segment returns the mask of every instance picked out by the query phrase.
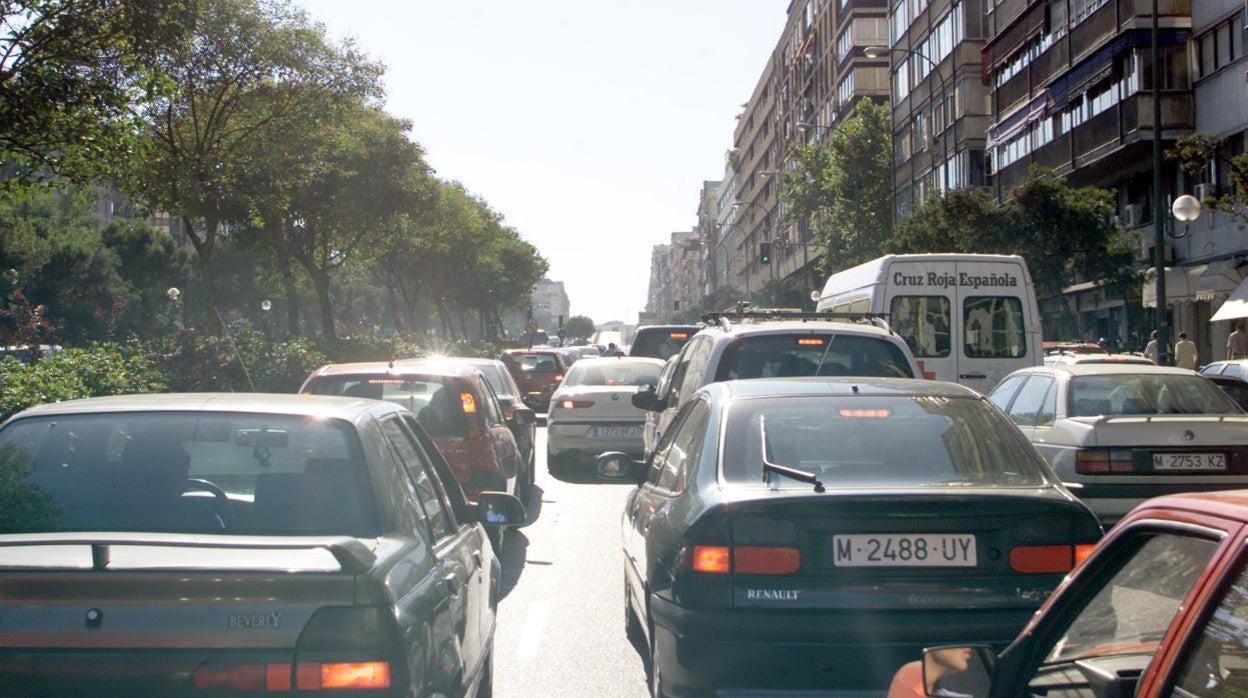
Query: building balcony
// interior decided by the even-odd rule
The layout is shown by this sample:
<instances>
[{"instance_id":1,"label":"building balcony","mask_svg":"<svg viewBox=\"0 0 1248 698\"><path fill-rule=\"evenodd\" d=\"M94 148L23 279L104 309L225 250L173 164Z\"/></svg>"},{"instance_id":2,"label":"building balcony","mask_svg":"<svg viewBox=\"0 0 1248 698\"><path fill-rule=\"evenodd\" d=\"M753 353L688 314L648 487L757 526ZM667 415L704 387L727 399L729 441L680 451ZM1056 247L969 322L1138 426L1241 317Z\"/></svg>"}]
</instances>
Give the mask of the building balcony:
<instances>
[{"instance_id":1,"label":"building balcony","mask_svg":"<svg viewBox=\"0 0 1248 698\"><path fill-rule=\"evenodd\" d=\"M1027 156L997 171L994 184L1002 196L1024 181L1033 165L1049 169L1078 183L1112 180L1115 174L1131 169L1141 161L1150 159L1153 134L1151 93L1138 92L1033 151ZM1187 91L1162 92L1162 140L1172 141L1193 131L1195 124L1195 107L1193 94Z\"/></svg>"}]
</instances>

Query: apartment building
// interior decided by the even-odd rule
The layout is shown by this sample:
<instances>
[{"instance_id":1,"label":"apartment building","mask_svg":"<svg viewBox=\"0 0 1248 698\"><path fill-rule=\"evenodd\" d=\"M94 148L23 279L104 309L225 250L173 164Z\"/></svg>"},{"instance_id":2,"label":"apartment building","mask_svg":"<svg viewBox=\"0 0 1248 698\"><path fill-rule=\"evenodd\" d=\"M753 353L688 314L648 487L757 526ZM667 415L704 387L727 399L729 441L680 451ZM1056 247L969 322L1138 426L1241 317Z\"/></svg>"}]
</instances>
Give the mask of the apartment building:
<instances>
[{"instance_id":1,"label":"apartment building","mask_svg":"<svg viewBox=\"0 0 1248 698\"><path fill-rule=\"evenodd\" d=\"M1074 184L1102 187L1114 192L1120 222L1131 234L1144 280L1138 292L1110 295L1093 280L1068 289L1065 298L1042 301L1046 327L1052 336L1095 335L1138 347L1155 324L1156 283L1147 271L1155 258L1156 224L1165 226L1167 304L1172 332L1186 331L1197 344L1205 361L1221 357L1229 329L1226 323L1210 323L1210 317L1241 281L1248 241L1225 215L1209 209L1192 225L1177 224L1169 214L1171 201L1186 192L1209 202L1226 183L1226 173L1212 166L1203 178L1189 177L1170 158L1163 161L1162 191L1153 192L1153 138L1168 152L1177 139L1198 131L1222 138L1229 153L1243 152L1248 113L1246 80L1244 0L1158 0L1161 132L1154 134L1151 56L1153 0L998 0L991 14L992 35L983 48L983 71L992 88L993 119L987 133L993 192L1002 200L1037 167L1049 169ZM1153 220L1157 195L1168 213L1161 222ZM1069 325L1070 308L1076 312L1077 325Z\"/></svg>"},{"instance_id":2,"label":"apartment building","mask_svg":"<svg viewBox=\"0 0 1248 698\"><path fill-rule=\"evenodd\" d=\"M716 255L719 242L719 233L718 214L720 181L705 180L700 191L696 225L694 231L699 243L698 298L708 295L713 291L719 274L718 263L722 261L722 257L718 259Z\"/></svg>"},{"instance_id":3,"label":"apartment building","mask_svg":"<svg viewBox=\"0 0 1248 698\"><path fill-rule=\"evenodd\" d=\"M887 36L888 0L794 0L788 5L786 25L739 117L730 158L734 184L731 209L721 208L725 239L732 241L733 269L727 284L747 294L759 290L767 283L784 279L798 279L802 285L818 286L821 280L813 277L813 268L820 251L810 245L812 235L807 222L787 211L781 197L780 173L786 168L789 144L826 138L831 129L853 113L853 107L862 96L884 101L889 95L888 57L871 57L865 49L882 44ZM760 242L773 243L769 264L760 260Z\"/></svg>"},{"instance_id":4,"label":"apartment building","mask_svg":"<svg viewBox=\"0 0 1248 698\"><path fill-rule=\"evenodd\" d=\"M892 0L889 12L888 56L890 60L894 150L895 215L899 219L933 194L953 189L988 185L985 138L991 115L991 93L984 81L981 52L990 34L990 26L997 9L990 0ZM1006 0L997 6L1013 3Z\"/></svg>"}]
</instances>

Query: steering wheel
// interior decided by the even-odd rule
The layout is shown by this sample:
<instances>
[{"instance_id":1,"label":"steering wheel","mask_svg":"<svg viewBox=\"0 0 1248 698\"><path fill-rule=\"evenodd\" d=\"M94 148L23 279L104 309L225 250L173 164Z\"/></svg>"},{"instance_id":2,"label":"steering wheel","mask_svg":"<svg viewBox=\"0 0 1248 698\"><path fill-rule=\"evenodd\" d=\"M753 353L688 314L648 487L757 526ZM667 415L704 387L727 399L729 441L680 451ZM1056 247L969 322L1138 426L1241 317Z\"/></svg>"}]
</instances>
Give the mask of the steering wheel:
<instances>
[{"instance_id":1,"label":"steering wheel","mask_svg":"<svg viewBox=\"0 0 1248 698\"><path fill-rule=\"evenodd\" d=\"M212 505L214 512L222 524L222 528L228 528L229 509L230 501L228 496L224 489L212 482L204 479L192 478L187 480L187 491L206 491L213 495Z\"/></svg>"}]
</instances>

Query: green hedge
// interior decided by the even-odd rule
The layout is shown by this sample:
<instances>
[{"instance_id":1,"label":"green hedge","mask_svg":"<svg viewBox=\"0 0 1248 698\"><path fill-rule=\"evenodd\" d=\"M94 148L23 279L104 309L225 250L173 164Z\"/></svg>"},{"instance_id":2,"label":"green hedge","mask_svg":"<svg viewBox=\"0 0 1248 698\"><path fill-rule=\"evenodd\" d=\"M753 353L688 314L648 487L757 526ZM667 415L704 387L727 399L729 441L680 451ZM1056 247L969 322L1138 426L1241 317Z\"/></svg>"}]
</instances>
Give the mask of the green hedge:
<instances>
[{"instance_id":1,"label":"green hedge","mask_svg":"<svg viewBox=\"0 0 1248 698\"><path fill-rule=\"evenodd\" d=\"M489 342L462 342L424 347L400 337L325 340L303 339L268 341L260 332L224 337L207 337L186 333L153 341L122 344L101 343L82 348L69 348L26 366L9 357L0 362L0 420L34 405L85 397L148 392L295 392L310 373L325 364L412 358L434 354L460 356L497 357L502 345Z\"/></svg>"}]
</instances>

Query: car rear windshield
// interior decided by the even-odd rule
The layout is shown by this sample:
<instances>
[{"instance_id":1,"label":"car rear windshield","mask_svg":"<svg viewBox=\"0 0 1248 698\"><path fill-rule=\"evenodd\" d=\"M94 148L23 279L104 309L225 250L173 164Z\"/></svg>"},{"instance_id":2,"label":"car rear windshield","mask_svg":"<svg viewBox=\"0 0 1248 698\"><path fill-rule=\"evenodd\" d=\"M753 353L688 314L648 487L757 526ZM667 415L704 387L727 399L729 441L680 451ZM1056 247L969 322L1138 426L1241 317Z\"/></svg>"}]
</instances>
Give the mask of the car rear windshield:
<instances>
[{"instance_id":1,"label":"car rear windshield","mask_svg":"<svg viewBox=\"0 0 1248 698\"><path fill-rule=\"evenodd\" d=\"M770 377L845 376L914 377L906 356L898 346L885 339L857 335L795 333L752 336L736 340L725 349L716 373L716 381Z\"/></svg>"},{"instance_id":2,"label":"car rear windshield","mask_svg":"<svg viewBox=\"0 0 1248 698\"><path fill-rule=\"evenodd\" d=\"M531 373L555 373L559 371L559 367L556 358L553 354L541 353L517 353L508 355L511 362L515 364L522 372Z\"/></svg>"},{"instance_id":3,"label":"car rear windshield","mask_svg":"<svg viewBox=\"0 0 1248 698\"><path fill-rule=\"evenodd\" d=\"M564 384L570 387L581 386L630 386L657 385L658 376L662 366L648 361L631 361L627 359L593 361L589 363L579 363L570 370Z\"/></svg>"},{"instance_id":4,"label":"car rear windshield","mask_svg":"<svg viewBox=\"0 0 1248 698\"><path fill-rule=\"evenodd\" d=\"M374 504L355 428L342 420L265 414L188 412L182 413L107 413L18 419L0 430L0 501L17 504L0 513L0 532L113 531L220 533L250 535L345 535L365 537L380 535Z\"/></svg>"},{"instance_id":5,"label":"car rear windshield","mask_svg":"<svg viewBox=\"0 0 1248 698\"><path fill-rule=\"evenodd\" d=\"M903 488L944 486L1035 487L1048 482L1037 453L1014 426L982 400L973 398L856 396L777 397L734 401L729 407L723 441L723 478L730 482L763 484L761 430L765 426L769 462L814 473L829 487L870 488ZM808 487L779 477L778 485Z\"/></svg>"},{"instance_id":6,"label":"car rear windshield","mask_svg":"<svg viewBox=\"0 0 1248 698\"><path fill-rule=\"evenodd\" d=\"M1070 382L1070 416L1185 414L1217 414L1240 413L1239 408L1209 380L1198 375L1156 374L1136 374L1094 375L1074 377Z\"/></svg>"},{"instance_id":7,"label":"car rear windshield","mask_svg":"<svg viewBox=\"0 0 1248 698\"><path fill-rule=\"evenodd\" d=\"M638 331L630 348L630 356L656 358L665 360L680 352L683 347L698 330L697 328L651 328Z\"/></svg>"},{"instance_id":8,"label":"car rear windshield","mask_svg":"<svg viewBox=\"0 0 1248 698\"><path fill-rule=\"evenodd\" d=\"M313 380L305 390L314 394L363 398L387 401L408 408L434 440L461 439L468 437L468 424L464 409L465 401L475 406L478 399L461 380L446 376L408 374L400 377L386 377L361 375L355 376L345 375L321 377Z\"/></svg>"}]
</instances>

